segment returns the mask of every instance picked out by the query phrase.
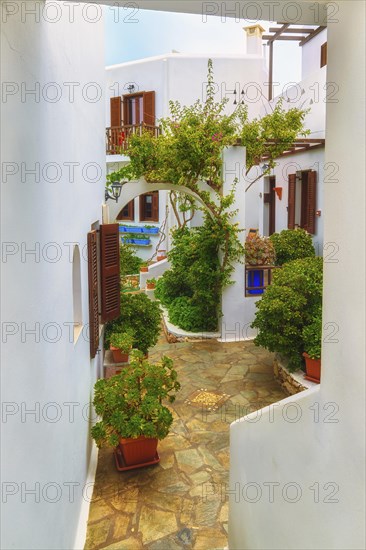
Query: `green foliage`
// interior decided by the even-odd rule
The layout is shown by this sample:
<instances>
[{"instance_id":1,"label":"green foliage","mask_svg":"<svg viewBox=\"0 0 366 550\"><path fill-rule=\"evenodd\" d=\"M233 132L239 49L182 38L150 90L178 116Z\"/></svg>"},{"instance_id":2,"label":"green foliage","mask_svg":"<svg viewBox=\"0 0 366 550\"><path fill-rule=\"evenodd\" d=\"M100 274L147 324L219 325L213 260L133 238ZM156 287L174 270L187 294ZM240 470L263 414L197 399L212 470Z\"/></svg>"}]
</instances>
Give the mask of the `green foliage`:
<instances>
[{"instance_id":1,"label":"green foliage","mask_svg":"<svg viewBox=\"0 0 366 550\"><path fill-rule=\"evenodd\" d=\"M162 277L157 280L155 292L155 297L162 302L162 305L169 306L176 297L183 296L192 296L193 292L188 282L187 274L170 269L165 272Z\"/></svg>"},{"instance_id":2,"label":"green foliage","mask_svg":"<svg viewBox=\"0 0 366 550\"><path fill-rule=\"evenodd\" d=\"M105 349L109 349L111 334L118 332L124 332L128 329L133 330L134 336L133 347L147 354L149 348L155 345L159 337L160 331L161 312L158 303L151 301L145 294L140 293L136 294L121 294L121 316L110 322L106 323L105 330Z\"/></svg>"},{"instance_id":3,"label":"green foliage","mask_svg":"<svg viewBox=\"0 0 366 550\"><path fill-rule=\"evenodd\" d=\"M123 277L127 275L135 274L139 273L139 270L142 264L142 260L137 256L136 256L134 247L128 244L120 244L120 276Z\"/></svg>"},{"instance_id":4,"label":"green foliage","mask_svg":"<svg viewBox=\"0 0 366 550\"><path fill-rule=\"evenodd\" d=\"M181 296L173 301L169 307L169 320L175 325L180 327L185 330L192 332L200 332L213 331L217 330L218 316L218 308L216 304L197 303L193 299L186 296Z\"/></svg>"},{"instance_id":5,"label":"green foliage","mask_svg":"<svg viewBox=\"0 0 366 550\"><path fill-rule=\"evenodd\" d=\"M270 114L265 115L261 118L249 121L248 114L248 108L246 105L238 111L238 115L240 122L239 136L242 144L246 147L246 158L247 172L260 161L261 157L266 154L266 163L269 167L266 173L276 166L275 159L279 157L283 152L291 148L295 139L301 136L303 137L309 134L310 130L304 130L304 119L309 110L303 110L296 108L292 108L287 110L283 108L283 98L280 98Z\"/></svg>"},{"instance_id":6,"label":"green foliage","mask_svg":"<svg viewBox=\"0 0 366 550\"><path fill-rule=\"evenodd\" d=\"M266 161L271 168L275 165L274 158L290 147L296 137L307 134L303 127L303 123L306 112L295 108L284 111L281 100L274 108L272 113L259 120L248 121L248 108L240 104L232 114L225 113L227 98L217 103L214 99L215 91L212 61L208 60L207 95L205 102L198 100L191 106L183 106L178 102L170 101L170 116L160 121L162 133L157 136L148 130L131 135L126 153L131 161L118 171L109 175L107 185L115 181L133 180L144 176L148 182L155 181L182 186L196 193L203 202L211 217L211 233L216 251L222 257L220 269L215 261L214 270L220 281L215 289L218 304L220 300L222 288L229 284L235 263L242 260L244 251L239 238L239 226L231 221L235 213L232 209L234 201L234 188L228 196L222 197L223 149L240 141L246 148L248 170L266 154L270 158ZM180 280L175 285L187 285L191 288L193 305L198 307L196 290L192 290L190 281ZM166 298L171 291L162 282L159 286L159 293ZM213 190L213 195L206 191L202 191L199 185L204 180ZM273 140L273 145L267 146L267 140ZM204 266L199 267L196 261L196 268L199 272ZM191 208L192 204L186 204L186 208ZM207 295L212 296L212 292L208 290Z\"/></svg>"},{"instance_id":7,"label":"green foliage","mask_svg":"<svg viewBox=\"0 0 366 550\"><path fill-rule=\"evenodd\" d=\"M203 226L195 228L178 228L173 233L173 247L169 254L169 258L172 267L158 280L155 295L168 308L170 321L188 331L201 331L216 330L220 313L221 293L222 286L227 275L222 271L218 256L221 235L218 226L211 220L207 218Z\"/></svg>"},{"instance_id":8,"label":"green foliage","mask_svg":"<svg viewBox=\"0 0 366 550\"><path fill-rule=\"evenodd\" d=\"M299 228L294 230L284 230L279 233L275 233L270 236L270 239L274 247L276 255L276 265L282 265L290 261L307 257L315 257L315 250L313 244L311 235L303 229Z\"/></svg>"},{"instance_id":9,"label":"green foliage","mask_svg":"<svg viewBox=\"0 0 366 550\"><path fill-rule=\"evenodd\" d=\"M97 414L103 418L92 428L91 433L98 446L109 445L115 447L119 442L119 438L136 438L140 436L151 437L162 439L168 435L173 419L171 412L161 401L166 400L171 403L175 401L175 394L180 388L176 372L173 367L173 361L164 355L160 363L154 364L148 362L139 351L133 350L131 354L130 366L122 370L121 374L108 379L101 379L96 382L93 403Z\"/></svg>"},{"instance_id":10,"label":"green foliage","mask_svg":"<svg viewBox=\"0 0 366 550\"><path fill-rule=\"evenodd\" d=\"M267 289L261 300L256 303L257 311L252 327L260 330L254 341L256 345L264 347L273 352L278 352L288 357L290 370L299 368L302 363L302 353L304 349L303 328L310 324L321 308L322 298L322 291L323 269L322 258L316 257L309 257L287 263L273 274L273 282Z\"/></svg>"},{"instance_id":11,"label":"green foliage","mask_svg":"<svg viewBox=\"0 0 366 550\"><path fill-rule=\"evenodd\" d=\"M134 342L134 333L132 329L127 329L123 332L116 332L111 334L110 339L110 345L121 350L122 352L127 353L131 350Z\"/></svg>"},{"instance_id":12,"label":"green foliage","mask_svg":"<svg viewBox=\"0 0 366 550\"><path fill-rule=\"evenodd\" d=\"M302 333L303 340L304 344L304 351L313 359L320 359L321 355L321 348L322 326L322 313L320 308L313 317L312 322L308 325L304 326Z\"/></svg>"},{"instance_id":13,"label":"green foliage","mask_svg":"<svg viewBox=\"0 0 366 550\"><path fill-rule=\"evenodd\" d=\"M245 259L247 265L273 265L275 261L275 252L274 247L272 243L269 238L258 236L260 235L256 235L247 239L244 248Z\"/></svg>"}]
</instances>

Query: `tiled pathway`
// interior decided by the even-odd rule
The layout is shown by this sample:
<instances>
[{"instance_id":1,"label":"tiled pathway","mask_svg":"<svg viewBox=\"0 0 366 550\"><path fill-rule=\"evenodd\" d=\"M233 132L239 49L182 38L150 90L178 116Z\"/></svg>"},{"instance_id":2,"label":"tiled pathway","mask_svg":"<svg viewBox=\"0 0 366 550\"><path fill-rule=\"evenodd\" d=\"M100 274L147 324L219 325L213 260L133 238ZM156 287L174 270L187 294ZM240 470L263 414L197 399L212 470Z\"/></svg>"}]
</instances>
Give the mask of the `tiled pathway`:
<instances>
[{"instance_id":1,"label":"tiled pathway","mask_svg":"<svg viewBox=\"0 0 366 550\"><path fill-rule=\"evenodd\" d=\"M161 460L158 465L127 472L116 472L112 449L100 450L94 493L90 511L86 546L86 550L137 550L141 549L156 550L200 549L207 550L226 547L227 543L228 502L225 489L228 483L229 461L229 425L234 419L284 398L284 393L273 377L272 355L250 343L219 343L215 341L191 342L169 344L162 338L150 352L150 360L157 361L163 353L170 356L174 361L182 387L172 408L174 412L174 424L170 435L159 443L158 450ZM205 407L185 403L199 389L227 394L226 401L214 413Z\"/></svg>"}]
</instances>

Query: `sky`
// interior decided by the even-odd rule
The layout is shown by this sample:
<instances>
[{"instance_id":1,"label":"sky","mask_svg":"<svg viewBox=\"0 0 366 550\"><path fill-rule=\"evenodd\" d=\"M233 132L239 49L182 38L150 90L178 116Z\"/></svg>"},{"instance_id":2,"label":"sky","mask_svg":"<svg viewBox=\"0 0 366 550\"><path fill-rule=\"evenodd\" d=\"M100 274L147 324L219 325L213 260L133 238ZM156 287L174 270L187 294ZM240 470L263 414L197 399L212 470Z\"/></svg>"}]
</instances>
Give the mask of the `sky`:
<instances>
[{"instance_id":1,"label":"sky","mask_svg":"<svg viewBox=\"0 0 366 550\"><path fill-rule=\"evenodd\" d=\"M220 17L208 16L206 23L202 19L202 15L184 14L152 11L111 7L105 6L106 41L106 66L163 54L170 53L175 50L181 53L192 53L212 55L218 53L239 54L245 51L245 34L243 27L252 24L252 21L243 20L237 21L233 18L227 18L223 22ZM280 82L282 87L289 82L297 82L301 80L301 49L297 42L276 42L274 46L274 82ZM272 23L258 21L266 30Z\"/></svg>"}]
</instances>

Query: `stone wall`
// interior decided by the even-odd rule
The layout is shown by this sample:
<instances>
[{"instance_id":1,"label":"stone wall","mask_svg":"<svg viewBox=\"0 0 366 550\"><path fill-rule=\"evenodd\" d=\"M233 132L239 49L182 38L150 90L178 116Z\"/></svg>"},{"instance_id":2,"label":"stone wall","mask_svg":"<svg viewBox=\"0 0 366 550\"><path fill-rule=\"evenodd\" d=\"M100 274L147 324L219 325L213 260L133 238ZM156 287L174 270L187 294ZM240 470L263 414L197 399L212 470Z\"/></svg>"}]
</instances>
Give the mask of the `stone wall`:
<instances>
[{"instance_id":1,"label":"stone wall","mask_svg":"<svg viewBox=\"0 0 366 550\"><path fill-rule=\"evenodd\" d=\"M307 381L303 380L303 374L300 370L295 373L290 373L287 369L285 365L285 361L277 354L276 354L273 365L274 375L276 379L288 395L293 395L305 390L308 389L309 386Z\"/></svg>"}]
</instances>

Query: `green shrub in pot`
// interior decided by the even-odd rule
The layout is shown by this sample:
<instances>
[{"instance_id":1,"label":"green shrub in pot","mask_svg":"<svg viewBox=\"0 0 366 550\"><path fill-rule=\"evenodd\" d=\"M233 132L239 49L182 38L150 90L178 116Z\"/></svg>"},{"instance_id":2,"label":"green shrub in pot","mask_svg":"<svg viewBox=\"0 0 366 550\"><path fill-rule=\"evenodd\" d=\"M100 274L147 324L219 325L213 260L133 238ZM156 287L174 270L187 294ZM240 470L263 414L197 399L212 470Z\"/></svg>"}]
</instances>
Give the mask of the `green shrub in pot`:
<instances>
[{"instance_id":1,"label":"green shrub in pot","mask_svg":"<svg viewBox=\"0 0 366 550\"><path fill-rule=\"evenodd\" d=\"M173 367L173 361L164 355L159 363L153 364L144 358L143 353L133 349L131 353L130 365L119 374L111 378L98 380L95 385L93 405L101 420L93 426L91 433L98 446L108 445L114 447L118 445L121 438L137 438L141 436L152 438L163 439L168 435L173 419L171 411L164 405L162 401L174 402L176 394L180 388L176 372Z\"/></svg>"}]
</instances>

